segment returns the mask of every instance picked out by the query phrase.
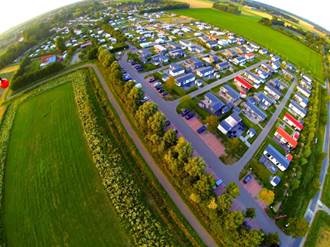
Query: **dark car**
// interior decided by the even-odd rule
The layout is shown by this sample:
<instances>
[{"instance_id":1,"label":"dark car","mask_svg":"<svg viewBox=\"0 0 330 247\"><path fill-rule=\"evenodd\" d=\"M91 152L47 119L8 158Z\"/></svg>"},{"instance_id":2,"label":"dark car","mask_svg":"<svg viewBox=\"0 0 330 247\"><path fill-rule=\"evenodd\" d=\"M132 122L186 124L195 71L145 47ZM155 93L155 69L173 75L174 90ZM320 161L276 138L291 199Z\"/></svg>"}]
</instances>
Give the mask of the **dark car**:
<instances>
[{"instance_id":1,"label":"dark car","mask_svg":"<svg viewBox=\"0 0 330 247\"><path fill-rule=\"evenodd\" d=\"M186 120L189 120L194 117L195 114L193 112L189 112L185 117Z\"/></svg>"},{"instance_id":2,"label":"dark car","mask_svg":"<svg viewBox=\"0 0 330 247\"><path fill-rule=\"evenodd\" d=\"M197 129L197 133L201 134L202 133L208 128L204 125L201 126L201 127Z\"/></svg>"},{"instance_id":3,"label":"dark car","mask_svg":"<svg viewBox=\"0 0 330 247\"><path fill-rule=\"evenodd\" d=\"M165 90L162 88L161 88L157 91L162 94Z\"/></svg>"},{"instance_id":4,"label":"dark car","mask_svg":"<svg viewBox=\"0 0 330 247\"><path fill-rule=\"evenodd\" d=\"M251 181L252 177L252 176L253 175L249 174L246 176L245 177L243 180L243 183L246 184Z\"/></svg>"},{"instance_id":5,"label":"dark car","mask_svg":"<svg viewBox=\"0 0 330 247\"><path fill-rule=\"evenodd\" d=\"M166 120L165 123L165 127L167 127L171 125L171 124L170 120Z\"/></svg>"},{"instance_id":6,"label":"dark car","mask_svg":"<svg viewBox=\"0 0 330 247\"><path fill-rule=\"evenodd\" d=\"M190 111L189 109L183 109L181 113L182 118L183 117L187 115Z\"/></svg>"},{"instance_id":7,"label":"dark car","mask_svg":"<svg viewBox=\"0 0 330 247\"><path fill-rule=\"evenodd\" d=\"M149 83L152 83L156 81L156 79L154 78L150 78L149 81Z\"/></svg>"},{"instance_id":8,"label":"dark car","mask_svg":"<svg viewBox=\"0 0 330 247\"><path fill-rule=\"evenodd\" d=\"M162 94L163 97L167 96L168 94L167 90L166 92L165 90Z\"/></svg>"},{"instance_id":9,"label":"dark car","mask_svg":"<svg viewBox=\"0 0 330 247\"><path fill-rule=\"evenodd\" d=\"M133 60L129 63L131 63L131 65L136 65L137 63Z\"/></svg>"}]
</instances>

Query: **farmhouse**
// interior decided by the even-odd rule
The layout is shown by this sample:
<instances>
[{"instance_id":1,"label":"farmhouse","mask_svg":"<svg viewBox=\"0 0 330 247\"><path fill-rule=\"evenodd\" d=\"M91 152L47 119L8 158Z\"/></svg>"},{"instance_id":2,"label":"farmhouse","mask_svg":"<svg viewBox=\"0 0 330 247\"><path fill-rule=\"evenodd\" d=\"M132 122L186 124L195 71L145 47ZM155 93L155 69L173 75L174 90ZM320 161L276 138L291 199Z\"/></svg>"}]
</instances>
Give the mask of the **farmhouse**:
<instances>
[{"instance_id":1,"label":"farmhouse","mask_svg":"<svg viewBox=\"0 0 330 247\"><path fill-rule=\"evenodd\" d=\"M240 94L234 89L230 86L226 84L222 86L221 85L219 92L219 96L225 99L227 103L231 103L233 104L239 100L240 98Z\"/></svg>"},{"instance_id":2,"label":"farmhouse","mask_svg":"<svg viewBox=\"0 0 330 247\"><path fill-rule=\"evenodd\" d=\"M202 77L211 77L214 73L215 72L212 66L208 66L206 67L202 67L196 70L196 72L197 76Z\"/></svg>"},{"instance_id":3,"label":"farmhouse","mask_svg":"<svg viewBox=\"0 0 330 247\"><path fill-rule=\"evenodd\" d=\"M169 75L170 75L174 77L176 77L185 73L185 70L181 65L177 64L173 63L175 64L171 64L169 68Z\"/></svg>"},{"instance_id":4,"label":"farmhouse","mask_svg":"<svg viewBox=\"0 0 330 247\"><path fill-rule=\"evenodd\" d=\"M270 96L271 97L276 100L279 100L282 95L282 93L277 89L268 83L268 84L265 85L264 90L265 94Z\"/></svg>"},{"instance_id":5,"label":"farmhouse","mask_svg":"<svg viewBox=\"0 0 330 247\"><path fill-rule=\"evenodd\" d=\"M240 76L236 76L234 79L234 81L238 87L242 88L243 90L248 91L254 87L246 80L244 78Z\"/></svg>"},{"instance_id":6,"label":"farmhouse","mask_svg":"<svg viewBox=\"0 0 330 247\"><path fill-rule=\"evenodd\" d=\"M310 90L309 90L298 85L296 88L298 92L299 92L306 97L309 98L311 94Z\"/></svg>"},{"instance_id":7,"label":"farmhouse","mask_svg":"<svg viewBox=\"0 0 330 247\"><path fill-rule=\"evenodd\" d=\"M226 135L229 132L239 124L243 121L242 120L237 113L234 113L222 121L220 123L217 128L222 133Z\"/></svg>"},{"instance_id":8,"label":"farmhouse","mask_svg":"<svg viewBox=\"0 0 330 247\"><path fill-rule=\"evenodd\" d=\"M266 148L263 153L264 157L265 157L275 165L277 166L279 170L284 171L288 168L291 161L291 160L286 157L282 154L275 148L270 144L266 147Z\"/></svg>"},{"instance_id":9,"label":"farmhouse","mask_svg":"<svg viewBox=\"0 0 330 247\"><path fill-rule=\"evenodd\" d=\"M296 139L294 138L283 129L284 128L279 127L278 128L274 134L274 135L281 143L286 145L289 149L295 149L298 143Z\"/></svg>"},{"instance_id":10,"label":"farmhouse","mask_svg":"<svg viewBox=\"0 0 330 247\"><path fill-rule=\"evenodd\" d=\"M296 101L292 100L291 99L289 106L290 111L295 115L301 118L304 118L306 116L307 112L307 110L306 110L299 105Z\"/></svg>"},{"instance_id":11,"label":"farmhouse","mask_svg":"<svg viewBox=\"0 0 330 247\"><path fill-rule=\"evenodd\" d=\"M195 79L196 79L194 74L192 73L188 73L176 78L176 84L181 87L186 86L187 86L195 81Z\"/></svg>"},{"instance_id":12,"label":"farmhouse","mask_svg":"<svg viewBox=\"0 0 330 247\"><path fill-rule=\"evenodd\" d=\"M228 112L229 109L224 102L223 102L217 97L213 94L209 92L205 94L204 98L205 99L200 102L200 106L207 109L212 113L219 116L220 115L225 113Z\"/></svg>"},{"instance_id":13,"label":"farmhouse","mask_svg":"<svg viewBox=\"0 0 330 247\"><path fill-rule=\"evenodd\" d=\"M289 113L285 113L284 118L283 116L283 121L284 121L290 126L296 130L299 131L301 131L303 128L304 127L302 123L300 122Z\"/></svg>"},{"instance_id":14,"label":"farmhouse","mask_svg":"<svg viewBox=\"0 0 330 247\"><path fill-rule=\"evenodd\" d=\"M245 102L243 105L243 110L246 115L251 119L252 118L257 122L261 122L265 120L267 118L267 114L260 109L255 105L250 102Z\"/></svg>"}]
</instances>

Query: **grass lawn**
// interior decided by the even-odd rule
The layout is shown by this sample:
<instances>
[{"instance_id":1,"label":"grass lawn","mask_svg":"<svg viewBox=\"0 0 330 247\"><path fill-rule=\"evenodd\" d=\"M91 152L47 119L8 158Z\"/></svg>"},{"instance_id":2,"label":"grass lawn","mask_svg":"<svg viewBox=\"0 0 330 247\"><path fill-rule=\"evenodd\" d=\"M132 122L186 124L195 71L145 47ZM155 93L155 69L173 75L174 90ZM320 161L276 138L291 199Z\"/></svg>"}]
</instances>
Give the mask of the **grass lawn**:
<instances>
[{"instance_id":1,"label":"grass lawn","mask_svg":"<svg viewBox=\"0 0 330 247\"><path fill-rule=\"evenodd\" d=\"M129 240L107 196L94 164L88 154L88 148L83 137L82 129L73 96L72 84L65 84L61 86L29 99L19 106L12 129L6 166L5 186L3 216L7 246L129 246Z\"/></svg>"},{"instance_id":2,"label":"grass lawn","mask_svg":"<svg viewBox=\"0 0 330 247\"><path fill-rule=\"evenodd\" d=\"M328 168L328 172L325 180L322 196L322 202L328 206L329 208L330 206L330 172L329 174L330 168Z\"/></svg>"},{"instance_id":3,"label":"grass lawn","mask_svg":"<svg viewBox=\"0 0 330 247\"><path fill-rule=\"evenodd\" d=\"M307 236L307 238L304 247L325 247L329 246L330 238L330 216L326 213L322 211L318 211L316 215L313 222L312 226Z\"/></svg>"},{"instance_id":4,"label":"grass lawn","mask_svg":"<svg viewBox=\"0 0 330 247\"><path fill-rule=\"evenodd\" d=\"M323 79L322 62L322 56L299 42L285 35L259 23L258 22L260 18L255 16L237 15L212 9L188 9L186 10L177 10L173 12L195 18L234 32L247 38L269 49L270 50L279 54L285 59L290 61L303 68L307 72L309 72L319 79Z\"/></svg>"}]
</instances>

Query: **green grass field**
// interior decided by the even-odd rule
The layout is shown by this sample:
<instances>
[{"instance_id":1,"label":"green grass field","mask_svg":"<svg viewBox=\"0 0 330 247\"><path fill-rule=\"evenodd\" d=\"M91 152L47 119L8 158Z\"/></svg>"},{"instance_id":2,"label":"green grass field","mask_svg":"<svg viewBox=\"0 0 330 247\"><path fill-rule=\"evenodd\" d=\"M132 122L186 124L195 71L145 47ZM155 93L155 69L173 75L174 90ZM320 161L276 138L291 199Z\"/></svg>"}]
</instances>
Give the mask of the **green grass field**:
<instances>
[{"instance_id":1,"label":"green grass field","mask_svg":"<svg viewBox=\"0 0 330 247\"><path fill-rule=\"evenodd\" d=\"M129 246L129 240L109 200L93 163L88 154L88 148L83 137L82 129L73 96L72 86L68 83L27 100L19 106L11 133L6 168L3 218L6 238L8 246Z\"/></svg>"},{"instance_id":2,"label":"green grass field","mask_svg":"<svg viewBox=\"0 0 330 247\"><path fill-rule=\"evenodd\" d=\"M327 247L329 246L330 238L330 216L326 213L322 211L318 211L316 215L313 222L312 226L307 236L307 238L304 247Z\"/></svg>"},{"instance_id":3,"label":"green grass field","mask_svg":"<svg viewBox=\"0 0 330 247\"><path fill-rule=\"evenodd\" d=\"M310 73L317 78L321 80L323 79L322 63L322 56L299 42L285 35L259 23L258 24L259 17L254 16L236 15L212 9L187 9L185 10L176 10L175 13L195 18L196 19L207 22L214 25L234 32L250 40L255 42L280 55L285 59L288 60L304 69L304 71Z\"/></svg>"}]
</instances>

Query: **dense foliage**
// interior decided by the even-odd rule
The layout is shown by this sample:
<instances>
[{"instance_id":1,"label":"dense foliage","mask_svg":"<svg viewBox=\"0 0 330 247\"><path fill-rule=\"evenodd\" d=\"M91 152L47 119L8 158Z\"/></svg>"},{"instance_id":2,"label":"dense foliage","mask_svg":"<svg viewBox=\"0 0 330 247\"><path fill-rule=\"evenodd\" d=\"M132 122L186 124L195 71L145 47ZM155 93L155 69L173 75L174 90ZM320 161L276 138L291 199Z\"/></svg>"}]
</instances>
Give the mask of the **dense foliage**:
<instances>
[{"instance_id":1,"label":"dense foliage","mask_svg":"<svg viewBox=\"0 0 330 247\"><path fill-rule=\"evenodd\" d=\"M12 82L11 87L12 90L18 90L25 86L30 85L36 81L41 79L45 77L56 73L60 71L66 67L63 64L59 62L55 62L42 69L36 71L28 72L24 73L23 75L15 76Z\"/></svg>"},{"instance_id":2,"label":"dense foliage","mask_svg":"<svg viewBox=\"0 0 330 247\"><path fill-rule=\"evenodd\" d=\"M163 229L158 221L154 218L149 210L140 202L139 195L139 189L134 186L133 179L127 174L123 168L123 159L111 142L102 132L98 126L96 118L87 91L84 78L82 78L73 83L75 98L89 148L93 159L113 204L119 215L127 225L127 229L131 232L136 245L145 246L167 246L171 245L171 241L168 236L167 232Z\"/></svg>"},{"instance_id":3,"label":"dense foliage","mask_svg":"<svg viewBox=\"0 0 330 247\"><path fill-rule=\"evenodd\" d=\"M190 5L186 3L173 2L169 1L170 2L165 2L164 4L160 5L158 4L156 5L141 11L139 12L142 13L148 13L162 11L178 9L186 9L190 7Z\"/></svg>"},{"instance_id":4,"label":"dense foliage","mask_svg":"<svg viewBox=\"0 0 330 247\"><path fill-rule=\"evenodd\" d=\"M238 6L238 5L227 3L225 3L217 2L213 4L213 8L227 12L235 14L241 14L241 12Z\"/></svg>"}]
</instances>

